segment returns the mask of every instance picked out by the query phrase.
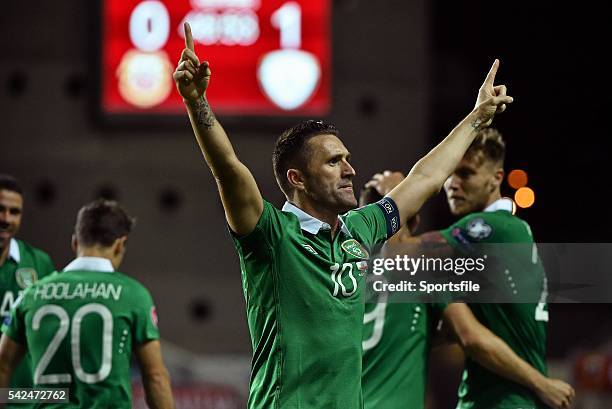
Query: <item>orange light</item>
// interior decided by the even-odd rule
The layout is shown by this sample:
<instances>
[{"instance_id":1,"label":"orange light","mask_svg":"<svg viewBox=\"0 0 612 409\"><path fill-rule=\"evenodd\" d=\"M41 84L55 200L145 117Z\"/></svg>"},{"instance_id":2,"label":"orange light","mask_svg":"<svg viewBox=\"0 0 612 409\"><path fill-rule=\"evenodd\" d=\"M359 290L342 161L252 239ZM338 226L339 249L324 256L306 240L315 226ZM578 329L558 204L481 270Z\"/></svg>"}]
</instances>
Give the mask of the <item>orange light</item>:
<instances>
[{"instance_id":1,"label":"orange light","mask_svg":"<svg viewBox=\"0 0 612 409\"><path fill-rule=\"evenodd\" d=\"M519 169L515 169L510 172L507 179L510 186L515 189L519 189L526 186L528 181L528 174L524 171Z\"/></svg>"},{"instance_id":2,"label":"orange light","mask_svg":"<svg viewBox=\"0 0 612 409\"><path fill-rule=\"evenodd\" d=\"M533 190L527 187L522 187L516 191L514 198L517 205L522 208L526 208L530 207L534 204L535 200L535 194Z\"/></svg>"}]
</instances>

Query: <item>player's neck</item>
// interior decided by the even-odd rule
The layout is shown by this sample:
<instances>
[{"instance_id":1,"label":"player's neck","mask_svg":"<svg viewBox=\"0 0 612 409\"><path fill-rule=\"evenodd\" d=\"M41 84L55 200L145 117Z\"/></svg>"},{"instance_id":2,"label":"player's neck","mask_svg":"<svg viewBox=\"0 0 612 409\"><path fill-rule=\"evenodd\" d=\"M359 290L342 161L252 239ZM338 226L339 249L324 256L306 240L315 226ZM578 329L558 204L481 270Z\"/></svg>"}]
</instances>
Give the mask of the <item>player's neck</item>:
<instances>
[{"instance_id":1,"label":"player's neck","mask_svg":"<svg viewBox=\"0 0 612 409\"><path fill-rule=\"evenodd\" d=\"M502 198L499 188L491 194L484 208L486 208L492 204L493 203Z\"/></svg>"},{"instance_id":2,"label":"player's neck","mask_svg":"<svg viewBox=\"0 0 612 409\"><path fill-rule=\"evenodd\" d=\"M83 247L78 248L77 253L77 257L91 257L104 258L110 260L114 267L116 263L112 248L96 247Z\"/></svg>"},{"instance_id":3,"label":"player's neck","mask_svg":"<svg viewBox=\"0 0 612 409\"><path fill-rule=\"evenodd\" d=\"M334 236L339 227L338 218L338 213L334 211L330 211L329 209L323 209L310 201L299 198L296 194L292 201L293 204L305 212L309 215L317 219L330 225L332 230L332 236Z\"/></svg>"}]
</instances>

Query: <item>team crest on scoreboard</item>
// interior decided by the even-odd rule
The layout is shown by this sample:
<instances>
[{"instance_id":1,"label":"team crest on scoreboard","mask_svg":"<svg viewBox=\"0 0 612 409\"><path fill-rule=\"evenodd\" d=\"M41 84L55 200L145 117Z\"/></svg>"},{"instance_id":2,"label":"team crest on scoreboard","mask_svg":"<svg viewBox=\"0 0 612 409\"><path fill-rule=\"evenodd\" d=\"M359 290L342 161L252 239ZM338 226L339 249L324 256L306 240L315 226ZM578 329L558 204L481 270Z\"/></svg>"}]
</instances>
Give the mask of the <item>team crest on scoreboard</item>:
<instances>
[{"instance_id":1,"label":"team crest on scoreboard","mask_svg":"<svg viewBox=\"0 0 612 409\"><path fill-rule=\"evenodd\" d=\"M23 289L27 288L38 280L36 269L35 271L33 268L21 268L16 270L15 275L16 281L19 286Z\"/></svg>"},{"instance_id":2,"label":"team crest on scoreboard","mask_svg":"<svg viewBox=\"0 0 612 409\"><path fill-rule=\"evenodd\" d=\"M369 255L368 251L355 239L351 239L344 241L341 245L342 249L348 253L356 257L363 259L368 259Z\"/></svg>"}]
</instances>

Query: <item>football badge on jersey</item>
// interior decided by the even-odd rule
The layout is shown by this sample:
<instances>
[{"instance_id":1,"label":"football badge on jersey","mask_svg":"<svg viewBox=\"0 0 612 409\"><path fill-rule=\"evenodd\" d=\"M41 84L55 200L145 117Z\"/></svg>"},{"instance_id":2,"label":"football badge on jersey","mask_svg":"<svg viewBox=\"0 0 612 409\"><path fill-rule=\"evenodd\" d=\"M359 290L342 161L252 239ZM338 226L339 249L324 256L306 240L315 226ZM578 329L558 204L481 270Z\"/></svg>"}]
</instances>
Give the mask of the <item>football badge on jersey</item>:
<instances>
[{"instance_id":1,"label":"football badge on jersey","mask_svg":"<svg viewBox=\"0 0 612 409\"><path fill-rule=\"evenodd\" d=\"M359 242L354 239L350 239L345 241L341 244L342 249L348 253L358 258L365 259L369 259L369 253Z\"/></svg>"},{"instance_id":2,"label":"football badge on jersey","mask_svg":"<svg viewBox=\"0 0 612 409\"><path fill-rule=\"evenodd\" d=\"M467 223L466 227L468 236L475 240L482 240L487 238L491 236L493 230L491 226L486 223L482 218L476 218Z\"/></svg>"},{"instance_id":3,"label":"football badge on jersey","mask_svg":"<svg viewBox=\"0 0 612 409\"><path fill-rule=\"evenodd\" d=\"M363 276L367 271L368 267L368 262L366 261L360 261L356 263L357 268L359 272L359 276Z\"/></svg>"},{"instance_id":4,"label":"football badge on jersey","mask_svg":"<svg viewBox=\"0 0 612 409\"><path fill-rule=\"evenodd\" d=\"M37 281L37 272L32 268L21 268L16 270L15 275L16 281L19 286L23 289L28 287Z\"/></svg>"}]
</instances>

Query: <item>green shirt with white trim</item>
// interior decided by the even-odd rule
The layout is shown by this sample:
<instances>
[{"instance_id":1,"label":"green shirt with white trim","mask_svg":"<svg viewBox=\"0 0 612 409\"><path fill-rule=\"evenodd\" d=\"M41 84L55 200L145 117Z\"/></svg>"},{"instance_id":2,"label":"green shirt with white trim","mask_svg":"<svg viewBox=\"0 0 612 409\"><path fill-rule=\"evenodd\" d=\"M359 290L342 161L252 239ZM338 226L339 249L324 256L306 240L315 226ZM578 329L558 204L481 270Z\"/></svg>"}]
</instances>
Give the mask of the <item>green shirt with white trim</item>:
<instances>
[{"instance_id":1,"label":"green shirt with white trim","mask_svg":"<svg viewBox=\"0 0 612 409\"><path fill-rule=\"evenodd\" d=\"M362 380L365 409L424 409L429 354L434 323L433 312L427 304L419 303L391 302L385 298L394 296L380 293L378 302L366 303L366 312L364 318L363 349L363 371Z\"/></svg>"},{"instance_id":2,"label":"green shirt with white trim","mask_svg":"<svg viewBox=\"0 0 612 409\"><path fill-rule=\"evenodd\" d=\"M509 290L524 287L534 290L532 284L536 282L540 303L474 303L468 304L479 321L507 343L516 354L543 374L547 374L546 359L546 348L548 313L546 298L547 293L545 272L537 251L530 227L525 221L513 215L513 203L508 199L499 199L482 212L470 214L441 232L451 245L461 251L476 243L484 243L490 248L498 248L502 253L499 258L503 261L503 267L493 273L498 281L502 281L509 286ZM522 386L493 373L467 357L458 394L459 399L457 409L525 409L546 408L533 392ZM494 246L488 246L489 243L522 243L526 245Z\"/></svg>"},{"instance_id":3,"label":"green shirt with white trim","mask_svg":"<svg viewBox=\"0 0 612 409\"><path fill-rule=\"evenodd\" d=\"M246 301L248 323L252 341L253 355L248 409L291 408L359 409L363 406L361 390L362 324L364 311L363 288L369 254L373 245L384 242L398 225L397 209L390 199L351 211L339 217L339 230L333 238L330 227L288 202L280 211L265 200L262 214L253 232L243 237L233 237L239 255L244 293Z\"/></svg>"},{"instance_id":4,"label":"green shirt with white trim","mask_svg":"<svg viewBox=\"0 0 612 409\"><path fill-rule=\"evenodd\" d=\"M67 266L63 272L51 275L33 285L26 290L10 318L2 327L2 331L13 340L25 346L31 353L34 384L38 387L69 388L69 403L31 405L33 407L56 408L131 408L132 404L130 369L130 359L133 348L142 343L159 338L156 313L151 296L144 286L134 279L114 270L109 260L95 257L79 257Z\"/></svg>"},{"instance_id":5,"label":"green shirt with white trim","mask_svg":"<svg viewBox=\"0 0 612 409\"><path fill-rule=\"evenodd\" d=\"M0 267L0 318L3 320L9 317L11 309L15 307L17 301L25 289L40 279L52 273L55 268L48 254L41 250L30 245L24 241L11 238L8 257ZM33 386L30 370L30 355L26 352L24 358L14 371L11 377L10 388L25 388ZM13 406L9 404L6 408L15 407L23 408L23 404Z\"/></svg>"}]
</instances>

